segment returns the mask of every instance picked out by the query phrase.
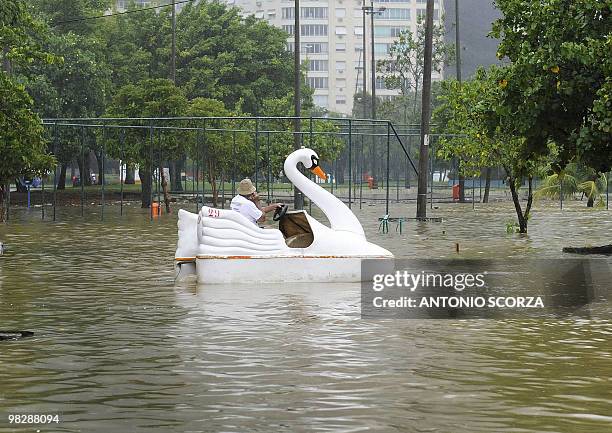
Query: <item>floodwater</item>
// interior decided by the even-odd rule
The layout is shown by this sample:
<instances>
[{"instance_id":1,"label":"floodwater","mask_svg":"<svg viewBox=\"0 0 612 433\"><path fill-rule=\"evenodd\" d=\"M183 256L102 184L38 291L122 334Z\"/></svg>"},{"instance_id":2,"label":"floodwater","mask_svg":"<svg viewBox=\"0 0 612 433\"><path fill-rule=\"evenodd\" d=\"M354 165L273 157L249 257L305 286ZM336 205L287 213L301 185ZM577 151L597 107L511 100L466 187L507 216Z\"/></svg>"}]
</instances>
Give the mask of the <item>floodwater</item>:
<instances>
[{"instance_id":1,"label":"floodwater","mask_svg":"<svg viewBox=\"0 0 612 433\"><path fill-rule=\"evenodd\" d=\"M0 239L9 247L0 260L0 329L34 330L34 338L0 342L0 432L272 432L282 431L486 432L612 432L612 306L608 301L591 304L589 317L489 320L361 320L359 284L315 285L216 286L174 285L172 263L176 237L176 215L165 215L152 223L139 209L130 208L127 216L118 218L118 207L107 207L103 224L98 209L87 209L84 220L65 209L56 223L38 221L40 210L14 211L10 224L0 226ZM562 258L561 247L611 243L612 213L585 209L581 203L570 203L564 212L549 204L537 204L528 236L506 235L506 223L514 219L509 202L484 205L441 205L431 213L445 218L443 223L406 222L400 235L392 222L388 234L378 234L378 219L385 207L365 205L358 214L370 239L402 257L495 258L505 259L511 272L514 258ZM60 424L15 427L8 422L9 413L59 414ZM414 216L413 206L392 205L391 216Z\"/></svg>"}]
</instances>

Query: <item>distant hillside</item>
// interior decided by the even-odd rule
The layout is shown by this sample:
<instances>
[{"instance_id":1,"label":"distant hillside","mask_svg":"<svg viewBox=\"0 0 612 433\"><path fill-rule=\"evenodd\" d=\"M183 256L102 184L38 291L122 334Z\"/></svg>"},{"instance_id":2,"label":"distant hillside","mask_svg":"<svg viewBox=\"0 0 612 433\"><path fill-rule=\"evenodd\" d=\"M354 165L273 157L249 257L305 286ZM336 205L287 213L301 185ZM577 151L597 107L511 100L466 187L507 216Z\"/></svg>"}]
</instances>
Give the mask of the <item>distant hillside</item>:
<instances>
[{"instance_id":1,"label":"distant hillside","mask_svg":"<svg viewBox=\"0 0 612 433\"><path fill-rule=\"evenodd\" d=\"M459 0L460 26L462 77L467 78L473 75L478 66L487 66L498 62L496 55L498 41L487 36L491 29L491 23L501 15L499 11L493 7L493 0ZM444 0L445 14L445 23L447 32L446 41L455 44L455 0ZM445 77L456 77L456 67L453 63L445 69Z\"/></svg>"}]
</instances>

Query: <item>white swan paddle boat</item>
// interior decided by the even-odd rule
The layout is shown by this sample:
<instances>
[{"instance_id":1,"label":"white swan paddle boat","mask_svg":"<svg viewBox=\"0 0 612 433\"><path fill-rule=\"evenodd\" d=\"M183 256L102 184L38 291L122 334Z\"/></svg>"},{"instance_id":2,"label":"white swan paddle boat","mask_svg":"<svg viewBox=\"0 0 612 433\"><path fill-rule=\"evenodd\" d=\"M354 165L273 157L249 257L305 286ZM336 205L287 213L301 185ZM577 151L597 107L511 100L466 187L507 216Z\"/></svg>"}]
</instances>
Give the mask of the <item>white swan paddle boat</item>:
<instances>
[{"instance_id":1,"label":"white swan paddle boat","mask_svg":"<svg viewBox=\"0 0 612 433\"><path fill-rule=\"evenodd\" d=\"M394 255L387 250L367 241L364 231L359 221L349 208L340 200L303 175L297 167L300 162L315 174L325 180L326 176L318 164L318 156L312 149L302 148L289 155L284 164L284 173L293 184L316 204L327 217L332 227L324 226L303 210L287 212L287 207L276 213L274 219L279 221L279 229L259 228L238 212L203 206L198 215L181 209L178 214L178 243L175 258L175 268L178 280L190 274L195 274L199 283L218 284L277 282L291 281L326 282L357 282L362 280L361 263L363 259L382 260L381 265L392 265Z\"/></svg>"}]
</instances>

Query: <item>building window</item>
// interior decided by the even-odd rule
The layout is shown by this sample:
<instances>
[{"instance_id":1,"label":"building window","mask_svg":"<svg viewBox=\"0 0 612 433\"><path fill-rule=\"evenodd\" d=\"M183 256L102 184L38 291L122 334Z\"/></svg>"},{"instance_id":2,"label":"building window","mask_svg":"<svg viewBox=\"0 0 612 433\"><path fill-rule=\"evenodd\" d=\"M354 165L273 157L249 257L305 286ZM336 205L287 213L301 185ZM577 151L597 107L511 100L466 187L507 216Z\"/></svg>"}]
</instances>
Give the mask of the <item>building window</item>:
<instances>
[{"instance_id":1,"label":"building window","mask_svg":"<svg viewBox=\"0 0 612 433\"><path fill-rule=\"evenodd\" d=\"M291 7L285 7L283 8L282 9L282 19L294 19L294 14L295 8Z\"/></svg>"},{"instance_id":2,"label":"building window","mask_svg":"<svg viewBox=\"0 0 612 433\"><path fill-rule=\"evenodd\" d=\"M354 34L357 35L363 35L363 27L361 26L357 26L355 27L354 28Z\"/></svg>"},{"instance_id":3,"label":"building window","mask_svg":"<svg viewBox=\"0 0 612 433\"><path fill-rule=\"evenodd\" d=\"M301 48L304 53L311 54L319 54L328 53L328 43L316 42L303 42L305 43L301 43Z\"/></svg>"},{"instance_id":4,"label":"building window","mask_svg":"<svg viewBox=\"0 0 612 433\"><path fill-rule=\"evenodd\" d=\"M378 55L385 54L389 54L392 44L388 43L375 43L375 47L374 48L375 54L380 54Z\"/></svg>"},{"instance_id":5,"label":"building window","mask_svg":"<svg viewBox=\"0 0 612 433\"><path fill-rule=\"evenodd\" d=\"M338 25L335 29L335 34L338 35L345 35L347 34L347 30L346 27L338 27Z\"/></svg>"},{"instance_id":6,"label":"building window","mask_svg":"<svg viewBox=\"0 0 612 433\"><path fill-rule=\"evenodd\" d=\"M362 12L361 8L355 8L353 11L353 17L356 18L362 18L363 10Z\"/></svg>"},{"instance_id":7,"label":"building window","mask_svg":"<svg viewBox=\"0 0 612 433\"><path fill-rule=\"evenodd\" d=\"M344 72L346 69L346 61L336 61L336 71L339 73L344 73Z\"/></svg>"},{"instance_id":8,"label":"building window","mask_svg":"<svg viewBox=\"0 0 612 433\"><path fill-rule=\"evenodd\" d=\"M328 104L328 95L313 95L313 102L315 105L320 107L327 108Z\"/></svg>"},{"instance_id":9,"label":"building window","mask_svg":"<svg viewBox=\"0 0 612 433\"><path fill-rule=\"evenodd\" d=\"M328 36L328 26L320 24L309 24L307 25L301 25L301 36Z\"/></svg>"},{"instance_id":10,"label":"building window","mask_svg":"<svg viewBox=\"0 0 612 433\"><path fill-rule=\"evenodd\" d=\"M354 60L354 65L355 69L361 69L363 68L363 64L362 60L356 60L355 62Z\"/></svg>"},{"instance_id":11,"label":"building window","mask_svg":"<svg viewBox=\"0 0 612 433\"><path fill-rule=\"evenodd\" d=\"M336 104L338 105L342 105L346 104L346 96L344 95L337 95L336 98Z\"/></svg>"},{"instance_id":12,"label":"building window","mask_svg":"<svg viewBox=\"0 0 612 433\"><path fill-rule=\"evenodd\" d=\"M308 19L323 19L328 17L328 7L301 7L301 18Z\"/></svg>"},{"instance_id":13,"label":"building window","mask_svg":"<svg viewBox=\"0 0 612 433\"><path fill-rule=\"evenodd\" d=\"M387 87L385 81L385 79L381 77L376 77L376 89L382 89L380 90L387 89Z\"/></svg>"},{"instance_id":14,"label":"building window","mask_svg":"<svg viewBox=\"0 0 612 433\"><path fill-rule=\"evenodd\" d=\"M328 77L307 77L307 82L309 87L313 89L327 89L328 87Z\"/></svg>"},{"instance_id":15,"label":"building window","mask_svg":"<svg viewBox=\"0 0 612 433\"><path fill-rule=\"evenodd\" d=\"M328 71L328 60L309 60L308 70L311 71Z\"/></svg>"},{"instance_id":16,"label":"building window","mask_svg":"<svg viewBox=\"0 0 612 433\"><path fill-rule=\"evenodd\" d=\"M283 24L282 29L290 35L294 35L294 25L284 25Z\"/></svg>"},{"instance_id":17,"label":"building window","mask_svg":"<svg viewBox=\"0 0 612 433\"><path fill-rule=\"evenodd\" d=\"M390 8L385 10L379 15L379 19L386 20L410 20L410 9L402 8Z\"/></svg>"},{"instance_id":18,"label":"building window","mask_svg":"<svg viewBox=\"0 0 612 433\"><path fill-rule=\"evenodd\" d=\"M403 28L399 27L379 26L375 26L375 36L382 37L398 37L402 30L402 29Z\"/></svg>"},{"instance_id":19,"label":"building window","mask_svg":"<svg viewBox=\"0 0 612 433\"><path fill-rule=\"evenodd\" d=\"M359 44L356 44L354 48L355 52L362 52L363 50L363 46L360 42Z\"/></svg>"},{"instance_id":20,"label":"building window","mask_svg":"<svg viewBox=\"0 0 612 433\"><path fill-rule=\"evenodd\" d=\"M335 11L335 16L338 18L342 18L346 17L346 9L344 8L336 8Z\"/></svg>"},{"instance_id":21,"label":"building window","mask_svg":"<svg viewBox=\"0 0 612 433\"><path fill-rule=\"evenodd\" d=\"M339 52L345 52L346 50L346 44L344 43L336 43L336 51Z\"/></svg>"}]
</instances>

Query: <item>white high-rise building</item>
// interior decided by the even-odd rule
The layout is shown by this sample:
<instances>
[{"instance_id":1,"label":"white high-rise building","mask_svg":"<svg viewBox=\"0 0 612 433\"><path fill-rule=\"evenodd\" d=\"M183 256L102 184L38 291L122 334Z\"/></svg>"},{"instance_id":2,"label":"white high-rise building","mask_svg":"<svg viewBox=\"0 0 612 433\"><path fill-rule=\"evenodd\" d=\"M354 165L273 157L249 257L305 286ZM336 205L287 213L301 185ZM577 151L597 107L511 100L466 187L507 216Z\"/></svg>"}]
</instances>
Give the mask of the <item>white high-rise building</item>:
<instances>
[{"instance_id":1,"label":"white high-rise building","mask_svg":"<svg viewBox=\"0 0 612 433\"><path fill-rule=\"evenodd\" d=\"M300 0L301 63L306 62L308 67L307 77L308 85L314 89L314 104L332 111L347 114L352 114L353 95L363 89L363 0ZM400 32L407 28L416 31L417 17L425 14L426 0L377 0L373 5L375 10L385 7L381 13L375 14L374 20L375 60L386 58L390 47ZM288 49L293 50L294 14L294 0L225 0L227 4L240 7L246 15L253 14L288 32ZM371 94L371 41L370 16L366 15L366 81L367 92ZM383 99L392 98L398 94L397 90L386 89L383 78L378 78L376 89L377 97ZM438 23L442 15L442 2L436 0L434 20ZM435 74L434 79L441 77Z\"/></svg>"}]
</instances>

